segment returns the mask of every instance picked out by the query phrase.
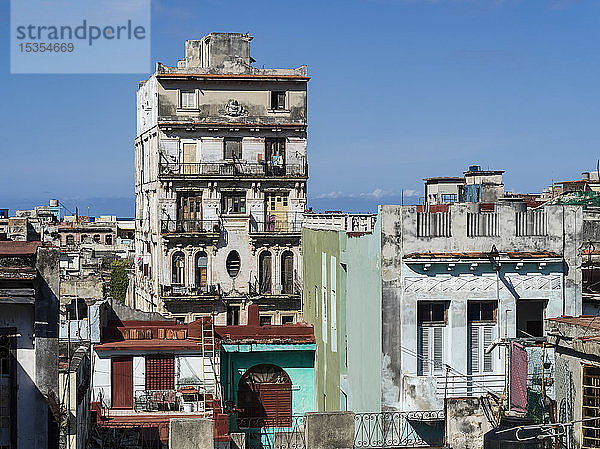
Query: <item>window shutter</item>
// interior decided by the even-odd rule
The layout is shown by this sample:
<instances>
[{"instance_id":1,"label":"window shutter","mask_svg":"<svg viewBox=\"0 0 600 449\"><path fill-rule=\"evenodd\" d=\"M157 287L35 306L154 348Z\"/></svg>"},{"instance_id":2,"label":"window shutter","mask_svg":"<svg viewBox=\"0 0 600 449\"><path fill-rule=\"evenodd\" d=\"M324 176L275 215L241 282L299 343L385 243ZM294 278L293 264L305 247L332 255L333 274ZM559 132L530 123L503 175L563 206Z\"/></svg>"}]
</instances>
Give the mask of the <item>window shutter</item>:
<instances>
[{"instance_id":1,"label":"window shutter","mask_svg":"<svg viewBox=\"0 0 600 449\"><path fill-rule=\"evenodd\" d=\"M436 374L443 371L443 327L433 327L433 350L434 368L433 370Z\"/></svg>"},{"instance_id":2,"label":"window shutter","mask_svg":"<svg viewBox=\"0 0 600 449\"><path fill-rule=\"evenodd\" d=\"M429 332L430 328L421 326L418 328L419 332L419 336L418 340L420 347L418 352L419 354L418 365L420 368L419 370L421 375L430 375L429 360L429 344L430 346Z\"/></svg>"},{"instance_id":3,"label":"window shutter","mask_svg":"<svg viewBox=\"0 0 600 449\"><path fill-rule=\"evenodd\" d=\"M471 373L479 373L479 327L475 326L469 326L470 338L471 363Z\"/></svg>"},{"instance_id":4,"label":"window shutter","mask_svg":"<svg viewBox=\"0 0 600 449\"><path fill-rule=\"evenodd\" d=\"M494 326L484 326L483 329L483 354L484 352L483 361L483 371L487 373L489 372L493 372L493 360L492 353L485 353L485 351L493 342Z\"/></svg>"}]
</instances>

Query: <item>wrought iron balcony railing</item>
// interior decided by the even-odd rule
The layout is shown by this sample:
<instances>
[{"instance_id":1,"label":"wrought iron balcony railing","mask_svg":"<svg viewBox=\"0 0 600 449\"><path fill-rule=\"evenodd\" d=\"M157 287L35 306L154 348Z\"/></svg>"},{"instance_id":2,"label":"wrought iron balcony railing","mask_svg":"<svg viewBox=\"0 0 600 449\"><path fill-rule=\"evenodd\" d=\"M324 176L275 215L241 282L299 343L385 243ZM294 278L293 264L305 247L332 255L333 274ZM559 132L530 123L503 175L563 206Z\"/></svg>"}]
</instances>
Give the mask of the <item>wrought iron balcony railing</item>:
<instances>
[{"instance_id":1,"label":"wrought iron balcony railing","mask_svg":"<svg viewBox=\"0 0 600 449\"><path fill-rule=\"evenodd\" d=\"M433 411L391 412L355 413L355 433L354 448L379 448L440 447L443 442L443 411ZM426 420L433 425L437 424L439 432L430 431L434 428L430 428L428 433L424 434L416 429L412 423L421 423Z\"/></svg>"},{"instance_id":2,"label":"wrought iron balcony railing","mask_svg":"<svg viewBox=\"0 0 600 449\"><path fill-rule=\"evenodd\" d=\"M194 163L185 163L159 162L159 176L192 176L196 175L209 176L256 176L279 177L308 177L308 168L307 164L288 164L280 166L274 165L264 162L259 163L242 161L238 161L232 162Z\"/></svg>"},{"instance_id":3,"label":"wrought iron balcony railing","mask_svg":"<svg viewBox=\"0 0 600 449\"><path fill-rule=\"evenodd\" d=\"M163 219L161 222L161 233L215 233L220 233L220 224L219 220L204 220L200 219L190 220L179 220Z\"/></svg>"},{"instance_id":4,"label":"wrought iron balcony railing","mask_svg":"<svg viewBox=\"0 0 600 449\"><path fill-rule=\"evenodd\" d=\"M300 233L302 227L303 213L282 213L268 214L260 216L251 215L250 222L250 233L271 233L275 234L282 233Z\"/></svg>"},{"instance_id":5,"label":"wrought iron balcony railing","mask_svg":"<svg viewBox=\"0 0 600 449\"><path fill-rule=\"evenodd\" d=\"M161 285L161 296L167 298L186 297L217 296L221 296L221 289L220 284L209 284L204 286L194 286L172 285Z\"/></svg>"}]
</instances>

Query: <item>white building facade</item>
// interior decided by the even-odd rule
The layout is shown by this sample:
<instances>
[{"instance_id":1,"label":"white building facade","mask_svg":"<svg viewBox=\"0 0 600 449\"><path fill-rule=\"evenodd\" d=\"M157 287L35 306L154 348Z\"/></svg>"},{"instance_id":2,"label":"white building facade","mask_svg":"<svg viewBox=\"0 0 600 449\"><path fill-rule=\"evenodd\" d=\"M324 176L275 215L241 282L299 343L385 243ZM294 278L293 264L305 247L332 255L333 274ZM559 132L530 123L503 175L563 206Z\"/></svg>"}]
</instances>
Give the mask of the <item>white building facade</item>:
<instances>
[{"instance_id":1,"label":"white building facade","mask_svg":"<svg viewBox=\"0 0 600 449\"><path fill-rule=\"evenodd\" d=\"M185 323L212 313L217 324L242 324L246 319L246 306L250 301L259 303L264 323L296 322L299 313L301 288L301 259L300 242L302 215L306 205L306 184L308 176L306 128L306 94L308 78L306 66L293 69L256 69L249 55L251 36L233 33L212 33L200 40L186 41L186 56L174 68L158 64L156 72L140 85L137 96L138 114L135 148L136 233L135 291L132 306L145 311L160 311Z\"/></svg>"}]
</instances>

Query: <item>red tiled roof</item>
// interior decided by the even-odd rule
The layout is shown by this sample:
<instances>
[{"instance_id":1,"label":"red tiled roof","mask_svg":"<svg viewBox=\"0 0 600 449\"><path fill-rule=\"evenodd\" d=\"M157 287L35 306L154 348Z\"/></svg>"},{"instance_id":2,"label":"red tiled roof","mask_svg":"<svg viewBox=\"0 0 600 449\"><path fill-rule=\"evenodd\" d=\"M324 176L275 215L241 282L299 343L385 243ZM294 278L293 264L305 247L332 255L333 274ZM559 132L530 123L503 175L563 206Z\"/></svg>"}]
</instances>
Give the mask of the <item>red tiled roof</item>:
<instances>
[{"instance_id":1,"label":"red tiled roof","mask_svg":"<svg viewBox=\"0 0 600 449\"><path fill-rule=\"evenodd\" d=\"M99 351L116 350L133 350L137 351L158 350L180 350L201 351L201 344L199 341L191 339L180 339L182 340L165 339L151 338L153 339L141 340L125 340L103 343L94 345L94 348Z\"/></svg>"},{"instance_id":2,"label":"red tiled roof","mask_svg":"<svg viewBox=\"0 0 600 449\"><path fill-rule=\"evenodd\" d=\"M0 241L0 256L9 255L32 255L36 253L38 247L42 245L42 243L38 241L25 242L19 241Z\"/></svg>"},{"instance_id":3,"label":"red tiled roof","mask_svg":"<svg viewBox=\"0 0 600 449\"><path fill-rule=\"evenodd\" d=\"M290 343L294 344L311 343L315 342L313 326L303 323L296 324L274 325L252 326L245 325L233 326L216 326L215 330L218 336L222 339L223 343L248 343L252 342L271 343Z\"/></svg>"},{"instance_id":4,"label":"red tiled roof","mask_svg":"<svg viewBox=\"0 0 600 449\"><path fill-rule=\"evenodd\" d=\"M577 317L569 316L564 316L548 319L551 321L584 327L597 330L600 330L600 317L592 315L582 315Z\"/></svg>"}]
</instances>

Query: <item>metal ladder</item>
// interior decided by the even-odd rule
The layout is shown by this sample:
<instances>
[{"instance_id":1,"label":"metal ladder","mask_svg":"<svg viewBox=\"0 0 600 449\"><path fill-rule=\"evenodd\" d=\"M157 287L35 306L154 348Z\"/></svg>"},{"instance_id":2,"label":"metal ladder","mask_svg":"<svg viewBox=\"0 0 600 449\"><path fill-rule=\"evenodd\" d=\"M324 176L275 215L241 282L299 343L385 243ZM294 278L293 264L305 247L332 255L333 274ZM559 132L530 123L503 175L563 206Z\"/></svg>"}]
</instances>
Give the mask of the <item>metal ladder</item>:
<instances>
[{"instance_id":1,"label":"metal ladder","mask_svg":"<svg viewBox=\"0 0 600 449\"><path fill-rule=\"evenodd\" d=\"M212 402L209 415L207 405L207 395L210 394L213 400L216 398L216 370L213 362L215 355L214 326L212 316L208 324L205 319L203 319L202 326L202 339L201 343L202 349L202 379L203 383L202 410L201 410L204 417L212 415ZM208 358L212 373L212 379L207 380L207 370L206 361Z\"/></svg>"}]
</instances>

